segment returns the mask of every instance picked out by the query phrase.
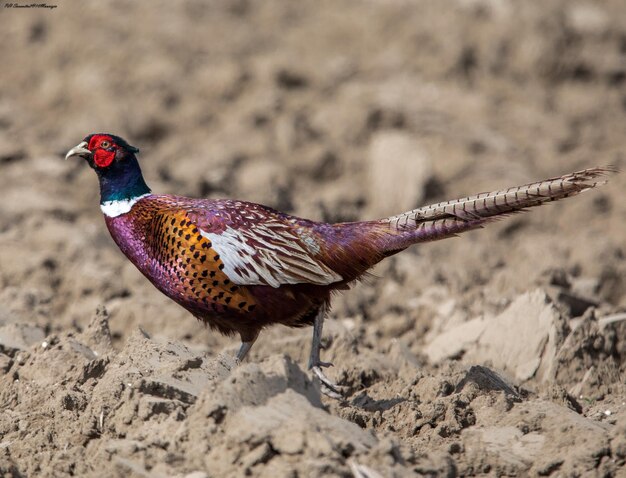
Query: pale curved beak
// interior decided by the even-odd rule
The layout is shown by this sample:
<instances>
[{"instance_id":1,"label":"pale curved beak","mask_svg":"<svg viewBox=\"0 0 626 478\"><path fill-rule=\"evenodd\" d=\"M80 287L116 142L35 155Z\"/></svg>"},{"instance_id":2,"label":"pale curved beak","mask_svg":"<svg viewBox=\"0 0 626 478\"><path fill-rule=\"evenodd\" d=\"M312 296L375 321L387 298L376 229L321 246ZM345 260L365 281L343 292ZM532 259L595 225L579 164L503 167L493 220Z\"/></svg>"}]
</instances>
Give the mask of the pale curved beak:
<instances>
[{"instance_id":1,"label":"pale curved beak","mask_svg":"<svg viewBox=\"0 0 626 478\"><path fill-rule=\"evenodd\" d=\"M87 149L88 143L84 141L79 144L68 151L65 157L65 160L73 156L78 156L83 157L92 155L91 150Z\"/></svg>"}]
</instances>

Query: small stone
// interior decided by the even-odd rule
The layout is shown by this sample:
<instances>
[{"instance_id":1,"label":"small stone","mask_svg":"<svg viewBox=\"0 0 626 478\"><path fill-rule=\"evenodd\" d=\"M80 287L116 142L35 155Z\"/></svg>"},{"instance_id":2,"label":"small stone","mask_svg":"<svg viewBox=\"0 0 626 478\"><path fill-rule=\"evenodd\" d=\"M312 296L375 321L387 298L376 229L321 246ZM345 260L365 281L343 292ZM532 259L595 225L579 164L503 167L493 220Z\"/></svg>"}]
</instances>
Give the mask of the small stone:
<instances>
[{"instance_id":1,"label":"small stone","mask_svg":"<svg viewBox=\"0 0 626 478\"><path fill-rule=\"evenodd\" d=\"M600 7L593 5L591 1L588 5L584 3L572 5L566 13L566 21L569 27L580 34L599 34L606 31L610 18L606 11Z\"/></svg>"},{"instance_id":2,"label":"small stone","mask_svg":"<svg viewBox=\"0 0 626 478\"><path fill-rule=\"evenodd\" d=\"M0 374L4 374L4 373L8 372L12 364L12 361L10 357L4 354L0 353Z\"/></svg>"},{"instance_id":3,"label":"small stone","mask_svg":"<svg viewBox=\"0 0 626 478\"><path fill-rule=\"evenodd\" d=\"M3 141L0 147L0 164L7 164L17 162L22 160L27 157L26 153L23 148L15 144L10 144Z\"/></svg>"},{"instance_id":4,"label":"small stone","mask_svg":"<svg viewBox=\"0 0 626 478\"><path fill-rule=\"evenodd\" d=\"M549 380L556 364L556 356L564 331L564 320L543 290L538 289L517 297L510 306L497 316L488 321L488 325L477 341L475 348L469 349L463 359L477 363L486 363L491 362L494 367L512 375L515 379L523 381L535 377L541 381Z\"/></svg>"},{"instance_id":5,"label":"small stone","mask_svg":"<svg viewBox=\"0 0 626 478\"><path fill-rule=\"evenodd\" d=\"M272 437L272 444L274 449L282 454L298 454L304 449L305 443L304 432L301 430L293 430L292 434L279 433Z\"/></svg>"},{"instance_id":6,"label":"small stone","mask_svg":"<svg viewBox=\"0 0 626 478\"><path fill-rule=\"evenodd\" d=\"M16 358L16 361L18 365L23 366L26 362L28 359L30 355L26 352L21 352L23 353L19 353Z\"/></svg>"},{"instance_id":7,"label":"small stone","mask_svg":"<svg viewBox=\"0 0 626 478\"><path fill-rule=\"evenodd\" d=\"M251 468L260 463L265 463L270 460L274 453L268 443L263 443L252 450L244 456L243 456L241 460L241 464L244 469Z\"/></svg>"},{"instance_id":8,"label":"small stone","mask_svg":"<svg viewBox=\"0 0 626 478\"><path fill-rule=\"evenodd\" d=\"M193 471L195 472L188 473L188 474L183 477L185 478L208 478L208 474L202 471Z\"/></svg>"},{"instance_id":9,"label":"small stone","mask_svg":"<svg viewBox=\"0 0 626 478\"><path fill-rule=\"evenodd\" d=\"M27 350L29 347L37 343L41 343L45 337L45 333L40 327L20 324L9 324L0 327L0 350L12 355L19 351Z\"/></svg>"}]
</instances>

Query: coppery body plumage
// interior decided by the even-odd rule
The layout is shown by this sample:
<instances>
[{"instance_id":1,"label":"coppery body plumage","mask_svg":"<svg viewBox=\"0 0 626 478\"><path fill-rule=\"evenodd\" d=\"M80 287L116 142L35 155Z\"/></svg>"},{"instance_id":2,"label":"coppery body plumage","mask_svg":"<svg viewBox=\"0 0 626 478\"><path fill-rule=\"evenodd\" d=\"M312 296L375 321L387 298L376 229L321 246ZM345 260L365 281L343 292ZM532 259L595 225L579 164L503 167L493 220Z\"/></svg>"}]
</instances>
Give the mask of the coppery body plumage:
<instances>
[{"instance_id":1,"label":"coppery body plumage","mask_svg":"<svg viewBox=\"0 0 626 478\"><path fill-rule=\"evenodd\" d=\"M259 205L237 201L194 200L180 197L150 195L138 201L127 214L105 219L112 236L120 248L138 268L158 289L184 307L198 318L225 334L240 333L243 342L253 340L261 328L275 322L296 326L313 322L311 315L330 297L331 286L315 284L286 284L278 288L262 284L236 285L224 271L225 266L222 258L208 237L201 233L221 233L225 228L254 229L257 224L270 221L288 228L296 226L308 230L312 241L319 243L316 261L330 261L324 246L328 247L324 225L289 217ZM244 220L242 213L249 215Z\"/></svg>"},{"instance_id":2,"label":"coppery body plumage","mask_svg":"<svg viewBox=\"0 0 626 478\"><path fill-rule=\"evenodd\" d=\"M322 374L319 352L322 322L333 291L346 289L377 262L416 243L440 239L483 226L487 222L541 204L574 195L597 185L596 178L613 170L602 168L594 168L535 183L428 206L380 220L337 224L320 223L288 215L258 204L229 200L208 200L151 194L142 177L134 154L138 151L116 136L100 134L87 136L86 140L67 154L84 156L99 175L101 188L102 206L110 233L122 251L157 288L205 323L225 334L239 333L243 343L239 358L244 357L262 328L274 323L292 326L315 325L310 364L330 394L337 396L337 388Z\"/></svg>"}]
</instances>

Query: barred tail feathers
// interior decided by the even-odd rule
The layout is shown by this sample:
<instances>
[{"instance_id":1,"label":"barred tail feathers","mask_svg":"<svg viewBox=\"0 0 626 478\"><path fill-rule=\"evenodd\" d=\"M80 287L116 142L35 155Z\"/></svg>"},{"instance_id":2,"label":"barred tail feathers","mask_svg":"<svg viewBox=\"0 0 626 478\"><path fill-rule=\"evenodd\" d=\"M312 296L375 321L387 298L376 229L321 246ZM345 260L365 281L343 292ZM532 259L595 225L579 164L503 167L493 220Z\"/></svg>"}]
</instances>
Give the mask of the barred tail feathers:
<instances>
[{"instance_id":1,"label":"barred tail feathers","mask_svg":"<svg viewBox=\"0 0 626 478\"><path fill-rule=\"evenodd\" d=\"M385 239L384 249L387 253L397 251L416 243L437 240L456 235L466 231L482 227L487 223L511 214L523 211L527 208L541 205L545 203L573 196L606 183L606 180L597 181L597 179L618 171L612 167L597 167L529 184L492 192L482 193L468 197L427 206L379 220L379 224L387 226L392 234Z\"/></svg>"}]
</instances>

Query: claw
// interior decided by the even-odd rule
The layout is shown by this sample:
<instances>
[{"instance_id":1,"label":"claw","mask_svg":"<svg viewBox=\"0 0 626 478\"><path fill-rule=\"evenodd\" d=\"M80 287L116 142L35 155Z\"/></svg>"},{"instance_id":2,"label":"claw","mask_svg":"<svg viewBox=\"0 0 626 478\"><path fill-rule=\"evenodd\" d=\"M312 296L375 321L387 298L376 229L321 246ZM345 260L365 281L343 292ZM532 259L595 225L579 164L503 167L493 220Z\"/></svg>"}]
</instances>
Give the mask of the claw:
<instances>
[{"instance_id":1,"label":"claw","mask_svg":"<svg viewBox=\"0 0 626 478\"><path fill-rule=\"evenodd\" d=\"M321 363L312 367L311 366L311 371L317 376L320 381L321 387L321 392L327 396L334 399L339 400L343 400L344 398L341 389L324 374L321 367L327 366L332 364Z\"/></svg>"}]
</instances>

